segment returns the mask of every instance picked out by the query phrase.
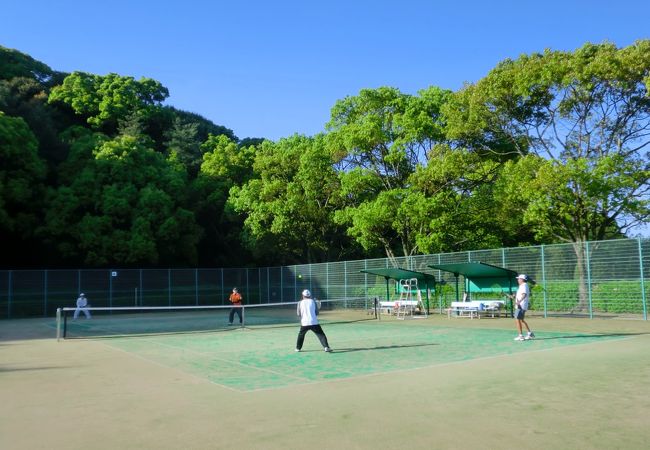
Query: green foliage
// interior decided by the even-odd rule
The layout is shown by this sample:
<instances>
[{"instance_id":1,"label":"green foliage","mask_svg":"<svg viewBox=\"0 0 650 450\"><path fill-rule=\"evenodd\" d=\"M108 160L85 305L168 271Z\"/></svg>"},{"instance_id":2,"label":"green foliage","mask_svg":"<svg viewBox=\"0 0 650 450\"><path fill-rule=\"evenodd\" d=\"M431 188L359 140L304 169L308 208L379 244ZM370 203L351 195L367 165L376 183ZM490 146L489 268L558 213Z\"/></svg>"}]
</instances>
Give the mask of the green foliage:
<instances>
[{"instance_id":1,"label":"green foliage","mask_svg":"<svg viewBox=\"0 0 650 450\"><path fill-rule=\"evenodd\" d=\"M393 88L383 87L375 90L367 89L361 90L358 96L338 101L332 109L327 144L335 160L339 161L344 208L336 213L335 219L338 224L346 226L349 234L366 250L382 248L391 259L399 254L410 255L418 251L419 231L426 208L426 200L410 187L410 177L427 159L427 151L437 142L444 140L444 129L439 117L441 108L451 93L435 88L421 91L418 96L405 95ZM412 217L417 210L421 213L419 217Z\"/></svg>"},{"instance_id":2,"label":"green foliage","mask_svg":"<svg viewBox=\"0 0 650 450\"><path fill-rule=\"evenodd\" d=\"M593 314L639 314L643 312L643 305L641 299L641 288L639 280L632 280L628 281L621 280L617 281L607 281L594 283L591 287L591 306ZM546 285L547 309L551 312L573 312L583 314L589 313L588 303L584 309L580 306L579 281L568 281L564 282L551 282ZM544 310L544 294L539 286L531 292L531 310Z\"/></svg>"},{"instance_id":3,"label":"green foliage","mask_svg":"<svg viewBox=\"0 0 650 450\"><path fill-rule=\"evenodd\" d=\"M604 239L645 221L650 213L647 199L650 162L647 156L647 130L650 126L650 98L646 87L650 78L650 41L639 41L633 45L619 50L612 44L587 44L573 53L548 50L542 54L525 55L516 60L505 60L475 85L466 86L449 103L444 111L450 137L473 144L477 150L484 150L485 145L499 141L510 142L512 149L522 156L533 151L547 160L528 190L530 199L535 198L526 211L526 222L535 227L539 238L575 242Z\"/></svg>"},{"instance_id":4,"label":"green foliage","mask_svg":"<svg viewBox=\"0 0 650 450\"><path fill-rule=\"evenodd\" d=\"M50 163L59 163L64 157L65 147L57 136L62 120L61 114L54 108L47 104L47 86L33 78L21 77L16 77L9 80L0 80L0 109L8 115L23 118L38 140L39 154Z\"/></svg>"},{"instance_id":5,"label":"green foliage","mask_svg":"<svg viewBox=\"0 0 650 450\"><path fill-rule=\"evenodd\" d=\"M66 163L68 176L61 187L51 191L46 224L40 231L67 258L81 257L89 265L179 263L196 264L196 247L200 234L192 213L184 208L187 185L185 172L133 136L122 136L111 140L99 134L81 136L72 146L71 159ZM89 152L93 155L91 159L84 158Z\"/></svg>"},{"instance_id":6,"label":"green foliage","mask_svg":"<svg viewBox=\"0 0 650 450\"><path fill-rule=\"evenodd\" d=\"M541 240L565 240L574 241L601 240L618 229L618 220L622 220L627 216L647 217L649 203L647 198L635 195L641 185L647 184L650 174L646 163L625 159L621 154L613 154L593 160L582 158L572 159L562 163L555 161L545 161L539 168L534 179L522 190L522 194L528 201L525 220L534 226Z\"/></svg>"},{"instance_id":7,"label":"green foliage","mask_svg":"<svg viewBox=\"0 0 650 450\"><path fill-rule=\"evenodd\" d=\"M574 52L547 51L500 62L486 77L453 93L433 86L410 96L394 88L365 89L334 104L326 134L309 137L297 135L273 142L256 137L239 141L232 131L195 114L161 105L170 93L158 81L111 74L100 76L77 71L65 77L20 52L0 47L0 171L0 226L13 236L29 236L38 228L38 242L32 242L41 254L53 254L52 259L91 265L146 264L279 264L386 255L390 257L561 241L578 242L616 237L649 218L650 166L647 131L650 127L650 40L619 49L612 44L587 44ZM585 307L584 255L575 252L578 306ZM559 297L561 309L576 301L568 293Z\"/></svg>"},{"instance_id":8,"label":"green foliage","mask_svg":"<svg viewBox=\"0 0 650 450\"><path fill-rule=\"evenodd\" d=\"M227 205L229 190L234 186L241 184L252 176L255 147L242 147L225 135L210 135L200 148L203 158L197 178L192 182L192 204L199 220L205 231L199 249L202 259L217 265L247 264L250 260L246 251L239 238L239 233L243 225L243 219Z\"/></svg>"},{"instance_id":9,"label":"green foliage","mask_svg":"<svg viewBox=\"0 0 650 450\"><path fill-rule=\"evenodd\" d=\"M43 63L35 60L29 56L16 50L10 49L0 46L0 80L10 80L14 78L28 78L40 81L44 81L51 77L54 73L50 67Z\"/></svg>"},{"instance_id":10,"label":"green foliage","mask_svg":"<svg viewBox=\"0 0 650 450\"><path fill-rule=\"evenodd\" d=\"M600 313L639 314L643 312L641 285L638 279L633 281L616 281L602 282L592 285L592 307L595 312ZM645 280L646 287L650 280Z\"/></svg>"},{"instance_id":11,"label":"green foliage","mask_svg":"<svg viewBox=\"0 0 650 450\"><path fill-rule=\"evenodd\" d=\"M277 142L263 141L255 157L253 178L242 186L233 186L230 192L229 204L236 211L245 215L243 238L250 249L255 251L259 258L269 258L284 262L312 262L336 258L351 251L347 242L341 239L341 230L334 224L332 217L337 207L339 191L338 180L333 168L333 163L322 136L310 138L297 135Z\"/></svg>"},{"instance_id":12,"label":"green foliage","mask_svg":"<svg viewBox=\"0 0 650 450\"><path fill-rule=\"evenodd\" d=\"M138 81L133 78L112 73L105 76L101 76L80 72L75 72L65 78L62 85L53 88L49 97L50 102L61 102L70 106L76 113L85 117L88 123L97 128L106 125L117 125L118 120L126 118L130 114L138 113L146 116L163 101L169 96L168 90L155 80L144 78Z\"/></svg>"},{"instance_id":13,"label":"green foliage","mask_svg":"<svg viewBox=\"0 0 650 450\"><path fill-rule=\"evenodd\" d=\"M38 157L37 149L38 143L35 136L22 118L9 117L0 111L0 229L23 237L31 235L34 228L39 219L38 211L40 206L46 169L44 162Z\"/></svg>"}]
</instances>

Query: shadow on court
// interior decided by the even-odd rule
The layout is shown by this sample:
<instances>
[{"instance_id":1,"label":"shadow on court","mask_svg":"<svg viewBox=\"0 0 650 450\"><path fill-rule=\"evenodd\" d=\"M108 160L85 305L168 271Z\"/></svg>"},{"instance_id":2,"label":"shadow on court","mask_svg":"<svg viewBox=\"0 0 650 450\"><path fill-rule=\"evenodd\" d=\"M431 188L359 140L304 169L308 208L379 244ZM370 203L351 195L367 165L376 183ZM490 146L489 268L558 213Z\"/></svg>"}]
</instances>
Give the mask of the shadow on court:
<instances>
[{"instance_id":1,"label":"shadow on court","mask_svg":"<svg viewBox=\"0 0 650 450\"><path fill-rule=\"evenodd\" d=\"M536 337L531 340L538 341L547 340L570 339L576 339L587 338L591 339L598 338L626 337L631 336L646 335L650 333L603 333L599 334L591 334L569 335L554 336L542 337Z\"/></svg>"},{"instance_id":2,"label":"shadow on court","mask_svg":"<svg viewBox=\"0 0 650 450\"><path fill-rule=\"evenodd\" d=\"M333 353L346 353L350 352L371 351L377 350L398 349L405 348L426 347L440 345L433 343L419 344L396 345L382 346L366 347L340 348L333 348Z\"/></svg>"}]
</instances>

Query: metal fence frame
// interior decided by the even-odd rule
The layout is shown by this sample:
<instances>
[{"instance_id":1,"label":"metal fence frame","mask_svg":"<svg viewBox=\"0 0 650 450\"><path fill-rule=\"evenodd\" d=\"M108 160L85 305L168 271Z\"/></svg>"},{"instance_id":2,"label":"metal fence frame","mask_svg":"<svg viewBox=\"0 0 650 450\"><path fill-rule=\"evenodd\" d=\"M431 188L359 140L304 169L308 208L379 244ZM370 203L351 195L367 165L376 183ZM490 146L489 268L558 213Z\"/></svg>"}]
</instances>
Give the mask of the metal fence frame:
<instances>
[{"instance_id":1,"label":"metal fence frame","mask_svg":"<svg viewBox=\"0 0 650 450\"><path fill-rule=\"evenodd\" d=\"M119 269L31 270L0 270L0 319L32 317L54 317L58 307L73 306L79 292L85 292L91 305L96 307L147 306L224 305L233 286L238 286L246 302L251 304L295 301L303 289L309 289L319 298L374 297L382 299L386 296L385 278L359 272L365 269L392 267L392 263L387 258L258 268ZM402 268L434 274L438 282L443 281L431 294L430 307L441 312L455 297L453 274L430 269L427 265L478 261L503 267L530 275L537 282L532 291L532 311L544 315L568 315L581 317L614 316L647 319L647 285L650 280L650 238L584 242L580 244L561 244L448 253L398 258L396 263ZM579 254L585 257L581 265Z\"/></svg>"}]
</instances>

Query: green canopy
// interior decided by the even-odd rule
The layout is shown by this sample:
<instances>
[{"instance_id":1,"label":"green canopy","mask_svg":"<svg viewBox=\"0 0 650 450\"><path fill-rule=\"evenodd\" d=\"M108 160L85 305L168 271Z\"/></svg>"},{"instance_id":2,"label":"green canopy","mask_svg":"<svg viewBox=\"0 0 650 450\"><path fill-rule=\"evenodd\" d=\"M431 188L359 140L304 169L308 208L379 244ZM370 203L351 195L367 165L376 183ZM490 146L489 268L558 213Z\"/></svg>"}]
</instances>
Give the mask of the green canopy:
<instances>
[{"instance_id":1,"label":"green canopy","mask_svg":"<svg viewBox=\"0 0 650 450\"><path fill-rule=\"evenodd\" d=\"M426 291L426 298L427 312L428 314L429 300L429 288L435 289L435 275L399 268L379 268L377 269L369 269L361 270L360 272L384 277L386 281L386 286L387 300L390 300L389 280L391 279L395 280L410 279L414 278L418 280L418 282L424 282L427 288Z\"/></svg>"},{"instance_id":2,"label":"green canopy","mask_svg":"<svg viewBox=\"0 0 650 450\"><path fill-rule=\"evenodd\" d=\"M455 263L432 265L427 266L435 269L453 273L456 278L456 301L460 301L459 295L458 280L459 276L462 275L479 290L482 288L489 287L495 284L503 288L507 288L511 294L513 286L517 286L516 278L518 274L517 272L509 269L480 262L469 262L467 263ZM512 311L512 304L510 310Z\"/></svg>"}]
</instances>

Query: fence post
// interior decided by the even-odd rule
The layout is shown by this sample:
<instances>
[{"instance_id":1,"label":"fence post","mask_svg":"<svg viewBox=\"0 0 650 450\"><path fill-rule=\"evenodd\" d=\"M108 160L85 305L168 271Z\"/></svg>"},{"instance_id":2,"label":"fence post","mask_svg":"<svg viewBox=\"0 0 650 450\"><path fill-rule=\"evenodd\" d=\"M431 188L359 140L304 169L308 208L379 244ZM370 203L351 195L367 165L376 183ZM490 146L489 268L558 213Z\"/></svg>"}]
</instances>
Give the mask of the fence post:
<instances>
[{"instance_id":1,"label":"fence post","mask_svg":"<svg viewBox=\"0 0 650 450\"><path fill-rule=\"evenodd\" d=\"M585 260L587 275L588 300L589 304L589 313L590 319L593 319L593 313L591 285L590 260L591 259L589 245L589 241L585 241Z\"/></svg>"},{"instance_id":2,"label":"fence post","mask_svg":"<svg viewBox=\"0 0 650 450\"><path fill-rule=\"evenodd\" d=\"M221 294L220 296L222 305L225 304L225 300L224 281L224 270L225 269L221 268Z\"/></svg>"},{"instance_id":3,"label":"fence post","mask_svg":"<svg viewBox=\"0 0 650 450\"><path fill-rule=\"evenodd\" d=\"M347 261L344 261L344 298L347 298L347 290L348 292L347 283Z\"/></svg>"},{"instance_id":4,"label":"fence post","mask_svg":"<svg viewBox=\"0 0 650 450\"><path fill-rule=\"evenodd\" d=\"M297 269L298 265L294 265L293 273L294 279L294 296L293 294L294 299L297 298L298 298L297 287L297 281L298 279L297 274L298 276Z\"/></svg>"},{"instance_id":5,"label":"fence post","mask_svg":"<svg viewBox=\"0 0 650 450\"><path fill-rule=\"evenodd\" d=\"M637 238L638 246L639 257L640 275L640 281L642 297L643 315L644 320L647 320L647 302L645 290L644 276L643 257L642 247L641 242L641 238Z\"/></svg>"},{"instance_id":6,"label":"fence post","mask_svg":"<svg viewBox=\"0 0 650 450\"><path fill-rule=\"evenodd\" d=\"M139 306L143 306L143 270L141 269L139 269L139 299L138 297L139 302Z\"/></svg>"},{"instance_id":7,"label":"fence post","mask_svg":"<svg viewBox=\"0 0 650 450\"><path fill-rule=\"evenodd\" d=\"M47 285L48 281L47 279L48 271L46 270L44 270L44 311L43 313L44 317L47 317Z\"/></svg>"},{"instance_id":8,"label":"fence post","mask_svg":"<svg viewBox=\"0 0 650 450\"><path fill-rule=\"evenodd\" d=\"M547 298L546 281L545 258L545 246L541 244L541 253L542 275L543 292L544 306L544 318L547 318L548 311Z\"/></svg>"},{"instance_id":9,"label":"fence post","mask_svg":"<svg viewBox=\"0 0 650 450\"><path fill-rule=\"evenodd\" d=\"M329 290L329 267L330 263L328 262L324 264L326 264L326 297L328 298L330 297Z\"/></svg>"},{"instance_id":10,"label":"fence post","mask_svg":"<svg viewBox=\"0 0 650 450\"><path fill-rule=\"evenodd\" d=\"M61 322L61 309L59 306L56 311L56 331L57 341L59 341L61 337L61 332L60 328Z\"/></svg>"},{"instance_id":11,"label":"fence post","mask_svg":"<svg viewBox=\"0 0 650 450\"><path fill-rule=\"evenodd\" d=\"M367 271L367 260L368 259L364 260L364 287L365 298L369 297L368 296L368 276L367 272L365 272L366 269Z\"/></svg>"},{"instance_id":12,"label":"fence post","mask_svg":"<svg viewBox=\"0 0 650 450\"><path fill-rule=\"evenodd\" d=\"M7 313L7 318L11 320L11 313L12 293L12 270L8 270L8 292Z\"/></svg>"}]
</instances>

